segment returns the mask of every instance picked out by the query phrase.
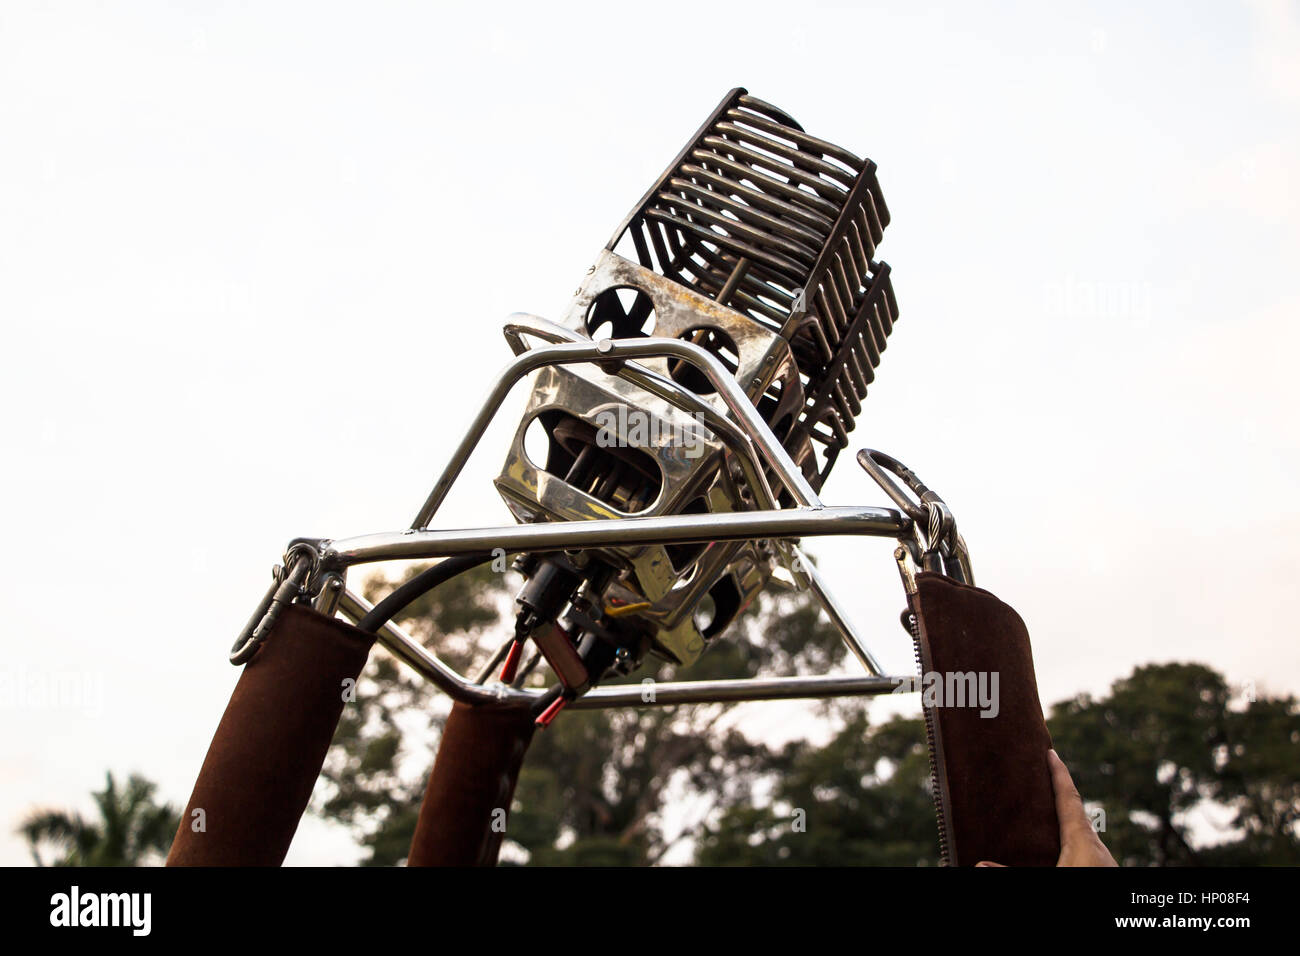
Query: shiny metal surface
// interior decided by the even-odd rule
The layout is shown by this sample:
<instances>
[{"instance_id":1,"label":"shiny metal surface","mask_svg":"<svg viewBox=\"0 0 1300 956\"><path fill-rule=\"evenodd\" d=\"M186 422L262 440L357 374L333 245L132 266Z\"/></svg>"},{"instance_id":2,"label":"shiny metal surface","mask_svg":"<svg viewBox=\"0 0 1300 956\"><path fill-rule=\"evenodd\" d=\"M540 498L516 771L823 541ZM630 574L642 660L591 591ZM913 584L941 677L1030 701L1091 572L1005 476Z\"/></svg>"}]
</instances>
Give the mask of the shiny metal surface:
<instances>
[{"instance_id":1,"label":"shiny metal surface","mask_svg":"<svg viewBox=\"0 0 1300 956\"><path fill-rule=\"evenodd\" d=\"M688 569L674 568L664 546L618 550L633 566L633 575L610 586L609 598L641 607L640 617L658 628L657 646L664 655L679 663L689 663L704 649L704 638L692 617L697 605L718 580L729 573L742 605L753 599L766 582L766 558L751 545L708 546ZM707 493L710 511L761 509L776 510L777 503L758 455L747 435L706 400L672 380L636 362L626 362L611 370L621 379L693 415L727 447L729 468L737 483L724 474ZM544 495L534 467L522 447L524 431L532 424L527 412L501 477L496 481L499 489L523 521L543 513L550 520L582 520L594 516L574 507L565 482L550 483ZM527 349L526 337L546 342L585 341L577 332L533 315L515 314L503 331L516 354ZM571 397L536 402L529 408L541 411L552 400L581 416L587 405ZM785 540L772 541L775 559L787 567L792 563ZM645 513L663 513L674 510L674 500L661 500ZM628 394L609 397L645 403L645 395ZM679 483L688 488L693 485L689 478Z\"/></svg>"},{"instance_id":2,"label":"shiny metal surface","mask_svg":"<svg viewBox=\"0 0 1300 956\"><path fill-rule=\"evenodd\" d=\"M699 396L637 362L627 361L616 369L617 376L697 417L736 454L736 461L749 487L753 489L759 508L777 508L776 501L753 444L748 435ZM527 347L522 340L527 336L537 337L549 343L586 341L575 332L537 316L515 313L503 331L515 354L521 354Z\"/></svg>"},{"instance_id":3,"label":"shiny metal surface","mask_svg":"<svg viewBox=\"0 0 1300 956\"><path fill-rule=\"evenodd\" d=\"M738 702L790 699L817 699L850 696L866 696L895 693L906 678L887 676L854 677L842 676L810 676L782 678L755 678L707 681L657 682L650 685L612 685L596 687L570 704L573 709L598 709L627 706L656 706L716 702Z\"/></svg>"},{"instance_id":4,"label":"shiny metal surface","mask_svg":"<svg viewBox=\"0 0 1300 956\"><path fill-rule=\"evenodd\" d=\"M440 531L431 529L368 535L330 541L320 556L324 566L333 569L387 560L414 560L501 549L507 553L539 552L615 546L621 543L659 544L837 535L860 535L896 538L911 533L912 521L891 508L841 506L820 508L641 518L605 519L579 522Z\"/></svg>"},{"instance_id":5,"label":"shiny metal surface","mask_svg":"<svg viewBox=\"0 0 1300 956\"><path fill-rule=\"evenodd\" d=\"M708 681L656 682L596 687L570 704L571 709L599 709L630 706L667 706L690 703L755 701L805 698L809 699L893 693L905 678L873 676L867 677L816 676L783 678L760 678ZM405 664L457 701L484 706L531 707L543 694L541 690L511 688L499 683L484 685L476 684L462 677L399 627L389 622L378 631L377 642ZM345 590L339 601L339 612L354 623L364 617L373 606L363 598Z\"/></svg>"},{"instance_id":6,"label":"shiny metal surface","mask_svg":"<svg viewBox=\"0 0 1300 956\"><path fill-rule=\"evenodd\" d=\"M604 340L600 343L566 343L543 346L520 355L502 371L412 524L413 529L426 528L512 387L524 376L545 366L669 357L675 357L693 366L706 376L730 411L745 428L764 460L796 502L809 507L820 507L820 500L736 382L712 354L694 343L652 337L638 340Z\"/></svg>"}]
</instances>

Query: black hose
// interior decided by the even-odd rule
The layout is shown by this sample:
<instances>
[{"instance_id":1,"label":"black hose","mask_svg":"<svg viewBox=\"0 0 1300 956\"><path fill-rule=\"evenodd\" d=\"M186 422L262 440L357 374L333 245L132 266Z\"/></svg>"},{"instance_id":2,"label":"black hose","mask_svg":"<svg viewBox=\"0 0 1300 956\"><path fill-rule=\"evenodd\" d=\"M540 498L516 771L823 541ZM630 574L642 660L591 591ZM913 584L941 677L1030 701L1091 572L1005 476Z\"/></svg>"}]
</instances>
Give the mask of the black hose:
<instances>
[{"instance_id":1,"label":"black hose","mask_svg":"<svg viewBox=\"0 0 1300 956\"><path fill-rule=\"evenodd\" d=\"M423 571L397 588L379 603L357 623L358 629L373 633L417 599L448 580L491 559L492 552L472 552L450 557Z\"/></svg>"}]
</instances>

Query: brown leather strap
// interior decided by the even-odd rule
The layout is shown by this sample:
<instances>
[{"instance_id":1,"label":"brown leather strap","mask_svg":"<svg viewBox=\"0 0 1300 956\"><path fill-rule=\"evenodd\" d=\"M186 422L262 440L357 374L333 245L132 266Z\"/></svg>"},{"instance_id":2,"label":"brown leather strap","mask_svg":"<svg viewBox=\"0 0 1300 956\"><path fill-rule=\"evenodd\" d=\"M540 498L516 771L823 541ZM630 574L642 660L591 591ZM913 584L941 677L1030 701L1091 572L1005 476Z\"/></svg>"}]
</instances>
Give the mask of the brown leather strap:
<instances>
[{"instance_id":1,"label":"brown leather strap","mask_svg":"<svg viewBox=\"0 0 1300 956\"><path fill-rule=\"evenodd\" d=\"M408 866L492 866L496 862L516 782L535 727L533 714L526 708L473 707L456 702L447 721L422 804L408 859Z\"/></svg>"},{"instance_id":2,"label":"brown leather strap","mask_svg":"<svg viewBox=\"0 0 1300 956\"><path fill-rule=\"evenodd\" d=\"M310 797L344 705L345 681L356 679L365 664L374 636L301 605L285 607L260 649L243 670L208 751L167 860L167 866L276 866L282 863Z\"/></svg>"},{"instance_id":3,"label":"brown leather strap","mask_svg":"<svg viewBox=\"0 0 1300 956\"><path fill-rule=\"evenodd\" d=\"M986 859L1006 865L1054 866L1059 854L1059 831L1047 754L1052 745L1039 698L1029 636L1025 624L1016 611L989 592L930 572L917 574L923 666L930 672L922 679L922 703L938 701L939 705L924 708L935 726L935 747L941 799L946 817L949 858L954 865L969 866ZM928 684L928 676L942 685Z\"/></svg>"}]
</instances>

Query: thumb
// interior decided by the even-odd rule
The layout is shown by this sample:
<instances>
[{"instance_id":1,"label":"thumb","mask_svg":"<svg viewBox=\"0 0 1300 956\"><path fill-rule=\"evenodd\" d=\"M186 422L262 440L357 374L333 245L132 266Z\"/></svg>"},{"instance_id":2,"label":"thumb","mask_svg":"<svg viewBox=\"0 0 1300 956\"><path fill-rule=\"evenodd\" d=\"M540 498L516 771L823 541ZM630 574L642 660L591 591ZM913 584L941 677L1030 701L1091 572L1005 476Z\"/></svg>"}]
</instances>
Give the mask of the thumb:
<instances>
[{"instance_id":1,"label":"thumb","mask_svg":"<svg viewBox=\"0 0 1300 956\"><path fill-rule=\"evenodd\" d=\"M990 867L1005 868L1005 866L1001 864L995 862L989 861L981 861L976 864L977 867Z\"/></svg>"},{"instance_id":2,"label":"thumb","mask_svg":"<svg viewBox=\"0 0 1300 956\"><path fill-rule=\"evenodd\" d=\"M1048 750L1048 757L1055 797L1062 846L1068 845L1073 841L1093 838L1095 833L1080 796L1065 765L1054 750Z\"/></svg>"}]
</instances>

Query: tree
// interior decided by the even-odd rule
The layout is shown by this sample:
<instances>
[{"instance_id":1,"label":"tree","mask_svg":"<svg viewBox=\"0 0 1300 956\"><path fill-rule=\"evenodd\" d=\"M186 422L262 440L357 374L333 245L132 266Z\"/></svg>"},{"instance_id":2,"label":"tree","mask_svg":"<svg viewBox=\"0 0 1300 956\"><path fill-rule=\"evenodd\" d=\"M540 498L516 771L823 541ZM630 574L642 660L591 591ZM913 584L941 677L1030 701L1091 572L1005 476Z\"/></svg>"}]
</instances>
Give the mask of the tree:
<instances>
[{"instance_id":1,"label":"tree","mask_svg":"<svg viewBox=\"0 0 1300 956\"><path fill-rule=\"evenodd\" d=\"M1252 699L1242 712L1229 712L1225 720L1226 744L1219 753L1220 797L1234 812L1232 827L1242 835L1238 840L1214 847L1204 853L1206 864L1223 865L1265 864L1294 866L1300 863L1300 842L1297 838L1297 822L1300 818L1300 781L1296 769L1300 762L1300 708L1294 696Z\"/></svg>"},{"instance_id":2,"label":"tree","mask_svg":"<svg viewBox=\"0 0 1300 956\"><path fill-rule=\"evenodd\" d=\"M1123 865L1295 865L1300 862L1300 786L1294 769L1300 764L1300 707L1292 696L1241 701L1218 672L1199 664L1170 663L1140 666L1099 699L1084 694L1054 705L1049 722L1055 745L1088 803L1104 812L1103 840ZM734 805L703 835L700 862L755 864L901 864L933 862L937 854L926 754L919 721L899 718L872 728L863 717L849 721L824 749L792 744L771 766L778 782L769 806ZM1193 823L1197 811L1209 807L1228 812L1231 824L1219 834ZM793 815L802 809L803 832L795 829Z\"/></svg>"},{"instance_id":3,"label":"tree","mask_svg":"<svg viewBox=\"0 0 1300 956\"><path fill-rule=\"evenodd\" d=\"M1105 841L1120 864L1178 865L1300 863L1296 824L1300 806L1300 783L1296 782L1295 766L1300 765L1300 714L1295 697L1261 698L1234 708L1234 696L1222 675L1199 663L1171 663L1142 666L1113 684L1109 695L1099 700L1085 694L1054 705L1049 724L1058 752L1070 767L1079 792L1105 812ZM1205 804L1218 804L1233 811L1226 839L1198 845L1191 830L1191 814Z\"/></svg>"},{"instance_id":4,"label":"tree","mask_svg":"<svg viewBox=\"0 0 1300 956\"><path fill-rule=\"evenodd\" d=\"M872 728L861 705L825 747L813 747L802 741L787 745L769 765L777 780L772 801L764 807L734 803L703 833L697 860L705 865L932 865L937 862L938 848L934 805L930 795L929 764L922 721L899 716Z\"/></svg>"},{"instance_id":5,"label":"tree","mask_svg":"<svg viewBox=\"0 0 1300 956\"><path fill-rule=\"evenodd\" d=\"M75 812L45 810L32 812L17 829L27 840L36 866L45 865L40 853L42 846L51 845L63 853L53 866L137 866L160 860L166 854L179 823L179 813L172 805L155 803L156 785L138 774L131 774L124 789L119 789L113 774L108 772L104 790L92 793L99 812L99 821L88 821Z\"/></svg>"}]
</instances>

